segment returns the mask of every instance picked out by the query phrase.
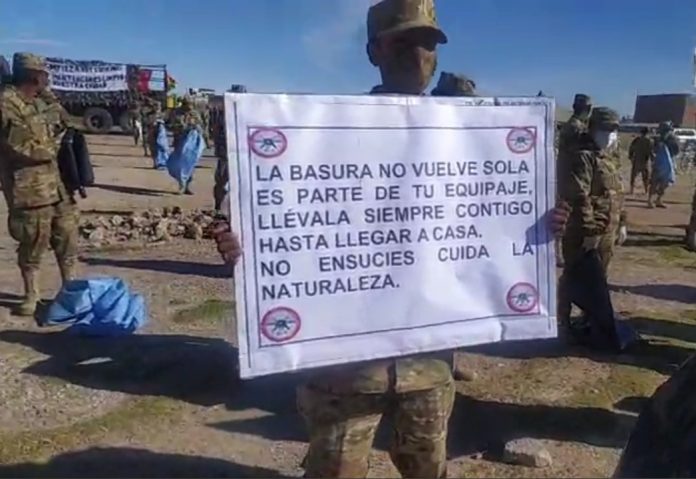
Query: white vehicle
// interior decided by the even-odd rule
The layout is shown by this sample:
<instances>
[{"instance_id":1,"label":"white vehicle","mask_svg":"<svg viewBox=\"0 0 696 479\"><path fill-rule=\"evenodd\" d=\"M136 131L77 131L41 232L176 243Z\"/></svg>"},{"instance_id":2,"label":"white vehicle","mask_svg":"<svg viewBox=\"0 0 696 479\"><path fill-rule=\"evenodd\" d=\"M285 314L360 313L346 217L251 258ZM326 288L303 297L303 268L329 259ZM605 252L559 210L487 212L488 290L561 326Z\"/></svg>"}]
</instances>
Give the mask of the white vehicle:
<instances>
[{"instance_id":1,"label":"white vehicle","mask_svg":"<svg viewBox=\"0 0 696 479\"><path fill-rule=\"evenodd\" d=\"M683 172L690 173L696 161L696 129L675 128L674 133L677 138L679 143L680 151L677 162L676 161L677 168Z\"/></svg>"},{"instance_id":2,"label":"white vehicle","mask_svg":"<svg viewBox=\"0 0 696 479\"><path fill-rule=\"evenodd\" d=\"M678 128L673 131L678 140L681 148L686 145L690 143L696 143L696 129L690 129Z\"/></svg>"}]
</instances>

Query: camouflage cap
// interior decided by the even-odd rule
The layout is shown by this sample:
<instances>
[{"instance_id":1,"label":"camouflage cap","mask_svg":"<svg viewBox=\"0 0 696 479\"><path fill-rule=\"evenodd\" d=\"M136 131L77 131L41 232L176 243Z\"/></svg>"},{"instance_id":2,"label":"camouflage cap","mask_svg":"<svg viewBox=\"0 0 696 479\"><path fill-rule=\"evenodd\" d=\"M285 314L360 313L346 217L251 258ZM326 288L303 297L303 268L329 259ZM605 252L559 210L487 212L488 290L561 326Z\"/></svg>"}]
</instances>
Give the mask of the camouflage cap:
<instances>
[{"instance_id":1,"label":"camouflage cap","mask_svg":"<svg viewBox=\"0 0 696 479\"><path fill-rule=\"evenodd\" d=\"M620 120L619 114L615 111L607 107L594 107L590 116L590 123L593 127L607 129L611 129L618 128Z\"/></svg>"},{"instance_id":2,"label":"camouflage cap","mask_svg":"<svg viewBox=\"0 0 696 479\"><path fill-rule=\"evenodd\" d=\"M445 72L442 71L437 85L431 93L434 96L474 96L476 85L474 81L464 75Z\"/></svg>"},{"instance_id":3,"label":"camouflage cap","mask_svg":"<svg viewBox=\"0 0 696 479\"><path fill-rule=\"evenodd\" d=\"M575 95L574 100L574 104L592 104L592 100L590 96L585 94L579 93Z\"/></svg>"},{"instance_id":4,"label":"camouflage cap","mask_svg":"<svg viewBox=\"0 0 696 479\"><path fill-rule=\"evenodd\" d=\"M14 72L30 70L44 72L48 73L48 69L44 57L30 53L15 53L13 57L13 70Z\"/></svg>"},{"instance_id":5,"label":"camouflage cap","mask_svg":"<svg viewBox=\"0 0 696 479\"><path fill-rule=\"evenodd\" d=\"M434 30L439 34L438 42L443 44L448 42L447 37L438 25L435 11L434 0L383 0L369 8L367 22L368 41L372 41L382 36L418 28L426 28Z\"/></svg>"}]
</instances>

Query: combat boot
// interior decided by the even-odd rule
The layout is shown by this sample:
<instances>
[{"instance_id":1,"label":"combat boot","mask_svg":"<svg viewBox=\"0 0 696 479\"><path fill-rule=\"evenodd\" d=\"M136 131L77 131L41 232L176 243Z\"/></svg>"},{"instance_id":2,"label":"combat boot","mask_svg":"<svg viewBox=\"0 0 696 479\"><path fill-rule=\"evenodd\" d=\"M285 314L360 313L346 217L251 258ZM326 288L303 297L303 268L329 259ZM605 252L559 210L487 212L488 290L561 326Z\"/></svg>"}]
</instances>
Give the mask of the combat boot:
<instances>
[{"instance_id":1,"label":"combat boot","mask_svg":"<svg viewBox=\"0 0 696 479\"><path fill-rule=\"evenodd\" d=\"M663 209L667 207L663 202L661 196L658 196L655 206L658 208L663 208Z\"/></svg>"},{"instance_id":2,"label":"combat boot","mask_svg":"<svg viewBox=\"0 0 696 479\"><path fill-rule=\"evenodd\" d=\"M36 309L39 299L39 294L37 282L36 271L34 270L23 270L22 274L24 285L25 295L23 301L16 308L14 312L18 316L34 316Z\"/></svg>"}]
</instances>

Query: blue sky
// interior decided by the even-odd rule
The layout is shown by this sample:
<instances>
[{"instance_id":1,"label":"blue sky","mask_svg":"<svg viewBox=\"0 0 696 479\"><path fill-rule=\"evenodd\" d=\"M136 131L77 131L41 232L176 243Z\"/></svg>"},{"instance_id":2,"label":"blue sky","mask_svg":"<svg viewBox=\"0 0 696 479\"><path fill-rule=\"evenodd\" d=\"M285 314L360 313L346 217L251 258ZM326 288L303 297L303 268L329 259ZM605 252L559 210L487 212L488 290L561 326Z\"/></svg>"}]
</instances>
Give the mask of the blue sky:
<instances>
[{"instance_id":1,"label":"blue sky","mask_svg":"<svg viewBox=\"0 0 696 479\"><path fill-rule=\"evenodd\" d=\"M327 93L362 93L378 82L378 72L368 62L364 52L366 8L373 0L0 0L0 53L7 56L16 51L32 51L46 55L136 63L166 63L180 85L224 90L232 83L243 83L252 91L277 91ZM439 69L464 73L475 79L482 93L504 95L535 95L540 89L563 105L570 104L575 91L592 93L596 104L607 104L625 113L632 113L636 93L690 92L693 72L692 57L696 41L696 1L683 0L437 0L440 22L451 42L440 49Z\"/></svg>"}]
</instances>

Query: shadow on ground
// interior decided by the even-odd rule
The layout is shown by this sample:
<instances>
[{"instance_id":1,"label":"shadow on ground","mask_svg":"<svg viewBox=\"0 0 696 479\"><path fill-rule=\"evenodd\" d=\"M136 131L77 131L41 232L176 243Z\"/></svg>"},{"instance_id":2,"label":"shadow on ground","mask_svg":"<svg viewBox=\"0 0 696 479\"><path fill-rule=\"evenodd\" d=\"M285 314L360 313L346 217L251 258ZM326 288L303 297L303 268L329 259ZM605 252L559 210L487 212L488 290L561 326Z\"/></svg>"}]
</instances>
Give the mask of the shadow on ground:
<instances>
[{"instance_id":1,"label":"shadow on ground","mask_svg":"<svg viewBox=\"0 0 696 479\"><path fill-rule=\"evenodd\" d=\"M223 264L210 264L197 262L170 260L160 260L156 259L146 260L124 260L112 258L104 258L84 257L79 260L84 263L93 266L105 266L130 269L170 273L189 276L197 276L220 279L230 277L229 268Z\"/></svg>"},{"instance_id":2,"label":"shadow on ground","mask_svg":"<svg viewBox=\"0 0 696 479\"><path fill-rule=\"evenodd\" d=\"M11 293L0 292L0 308L12 309L16 306L22 301L22 297L18 295Z\"/></svg>"},{"instance_id":3,"label":"shadow on ground","mask_svg":"<svg viewBox=\"0 0 696 479\"><path fill-rule=\"evenodd\" d=\"M648 284L644 285L630 286L611 285L610 290L617 292L623 292L650 297L657 299L669 301L680 302L686 304L696 304L696 287L679 284Z\"/></svg>"},{"instance_id":4,"label":"shadow on ground","mask_svg":"<svg viewBox=\"0 0 696 479\"><path fill-rule=\"evenodd\" d=\"M259 467L242 465L226 460L174 454L157 453L142 449L124 448L93 448L83 451L66 453L55 457L45 464L32 464L0 465L0 477L32 477L55 478L69 477L76 478L155 478L175 477L179 478L198 477L212 478L233 477L283 477L276 471Z\"/></svg>"},{"instance_id":5,"label":"shadow on ground","mask_svg":"<svg viewBox=\"0 0 696 479\"><path fill-rule=\"evenodd\" d=\"M599 351L579 346L569 346L559 340L528 340L530 341L510 342L484 345L467 348L467 351L493 357L499 357L515 359L571 357L587 358L600 363L619 364L634 366L653 370L661 374L671 375L695 350L661 341L642 341L636 345L628 352L618 355ZM638 330L642 333L646 332Z\"/></svg>"},{"instance_id":6,"label":"shadow on ground","mask_svg":"<svg viewBox=\"0 0 696 479\"><path fill-rule=\"evenodd\" d=\"M43 333L15 330L0 331L0 341L23 345L49 357L30 365L24 372L38 376L58 378L71 383L94 389L121 392L137 396L154 396L165 397L205 406L224 404L231 409L259 409L282 414L295 412L295 387L302 379L301 375L284 375L240 382L238 371L238 354L236 349L223 339L177 335L149 335L145 334L116 338L90 338L74 336L64 332Z\"/></svg>"},{"instance_id":7,"label":"shadow on ground","mask_svg":"<svg viewBox=\"0 0 696 479\"><path fill-rule=\"evenodd\" d=\"M448 451L451 458L464 456L479 452L499 452L506 441L526 437L548 440L580 442L600 447L622 448L633 426L635 418L630 415L592 407L573 407L542 405L526 405L482 400L458 394L450 424Z\"/></svg>"},{"instance_id":8,"label":"shadow on ground","mask_svg":"<svg viewBox=\"0 0 696 479\"><path fill-rule=\"evenodd\" d=\"M119 185L94 184L93 187L112 192L126 194L142 196L156 196L169 195L173 194L173 191L168 191L149 189Z\"/></svg>"}]
</instances>

